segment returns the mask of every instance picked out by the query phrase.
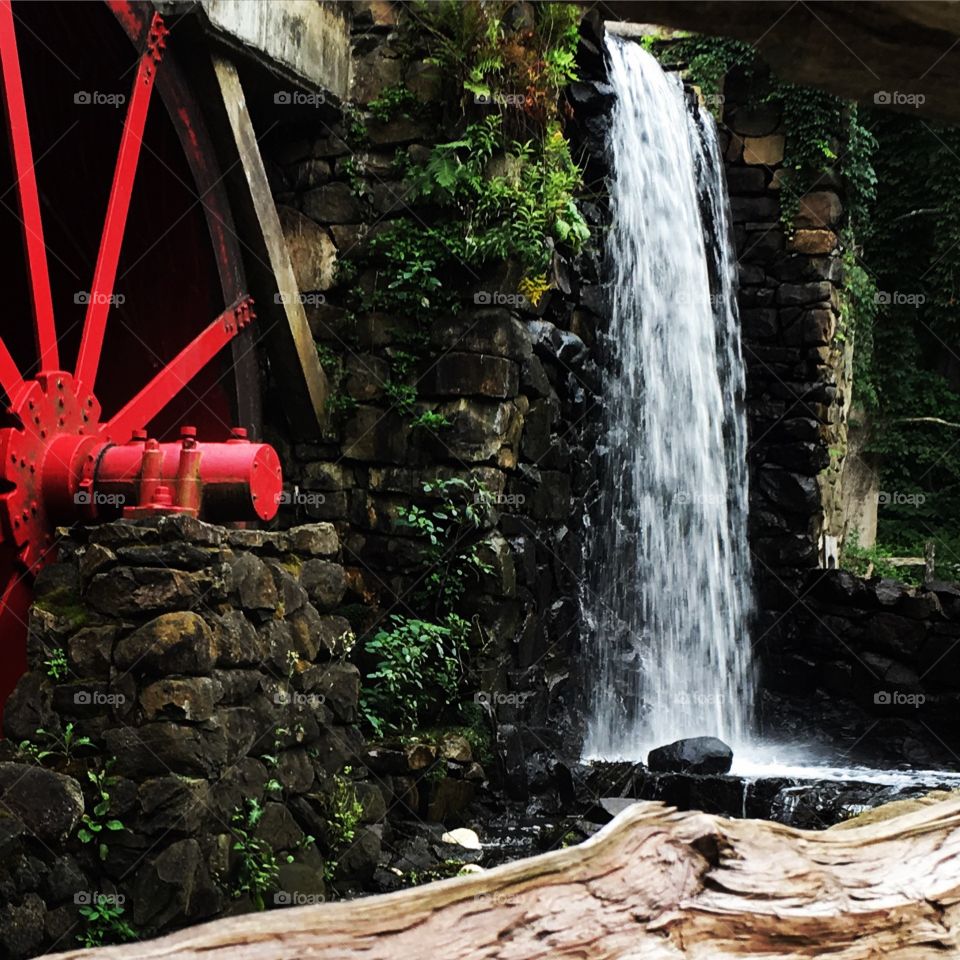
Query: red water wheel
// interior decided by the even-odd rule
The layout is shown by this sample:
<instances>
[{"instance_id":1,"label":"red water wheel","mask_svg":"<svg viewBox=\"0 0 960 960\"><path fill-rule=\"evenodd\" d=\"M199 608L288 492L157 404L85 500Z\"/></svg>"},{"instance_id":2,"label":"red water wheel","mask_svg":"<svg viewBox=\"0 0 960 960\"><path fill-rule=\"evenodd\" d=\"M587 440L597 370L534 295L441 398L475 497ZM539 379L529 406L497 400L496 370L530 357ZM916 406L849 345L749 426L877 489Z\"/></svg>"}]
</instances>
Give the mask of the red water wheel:
<instances>
[{"instance_id":1,"label":"red water wheel","mask_svg":"<svg viewBox=\"0 0 960 960\"><path fill-rule=\"evenodd\" d=\"M0 705L25 667L26 623L33 577L54 556L57 525L170 510L230 519L270 518L276 511L281 482L279 461L271 447L247 442L245 428L258 428L259 410L252 303L246 295L239 242L200 110L176 61L170 30L148 4L137 3L20 3L0 0L0 67L9 151L0 151L0 248L3 252L5 309L0 321L0 386L4 402L0 444Z\"/></svg>"}]
</instances>

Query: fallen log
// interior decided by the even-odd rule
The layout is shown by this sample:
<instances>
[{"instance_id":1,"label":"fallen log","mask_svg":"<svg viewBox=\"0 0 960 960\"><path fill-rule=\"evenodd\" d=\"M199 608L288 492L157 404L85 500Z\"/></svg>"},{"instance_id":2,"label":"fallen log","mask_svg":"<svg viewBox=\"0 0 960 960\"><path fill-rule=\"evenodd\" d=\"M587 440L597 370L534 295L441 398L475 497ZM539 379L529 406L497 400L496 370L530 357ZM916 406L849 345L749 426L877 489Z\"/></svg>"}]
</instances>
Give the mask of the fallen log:
<instances>
[{"instance_id":1,"label":"fallen log","mask_svg":"<svg viewBox=\"0 0 960 960\"><path fill-rule=\"evenodd\" d=\"M804 831L765 821L735 820L647 803L632 805L588 842L479 873L382 896L327 905L294 908L219 920L147 942L56 954L56 960L168 960L173 957L194 960L407 960L546 960L554 958L642 960L829 957L835 959L957 957L960 953L960 797L885 820L843 830Z\"/></svg>"}]
</instances>

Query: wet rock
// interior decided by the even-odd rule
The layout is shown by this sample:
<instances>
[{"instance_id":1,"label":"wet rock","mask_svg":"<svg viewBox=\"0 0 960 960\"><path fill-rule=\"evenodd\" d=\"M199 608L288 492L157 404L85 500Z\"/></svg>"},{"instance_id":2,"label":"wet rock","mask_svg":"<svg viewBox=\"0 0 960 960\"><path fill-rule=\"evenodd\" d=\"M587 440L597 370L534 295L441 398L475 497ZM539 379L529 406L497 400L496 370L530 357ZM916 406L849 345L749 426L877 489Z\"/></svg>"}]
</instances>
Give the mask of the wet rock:
<instances>
[{"instance_id":1,"label":"wet rock","mask_svg":"<svg viewBox=\"0 0 960 960\"><path fill-rule=\"evenodd\" d=\"M34 955L41 946L44 938L46 908L41 898L36 893L28 893L19 904L8 903L0 907L0 945L3 949L4 955L18 960Z\"/></svg>"},{"instance_id":2,"label":"wet rock","mask_svg":"<svg viewBox=\"0 0 960 960\"><path fill-rule=\"evenodd\" d=\"M273 612L277 607L279 597L273 577L267 565L258 557L250 553L243 553L232 563L232 573L236 592L243 609L254 612Z\"/></svg>"},{"instance_id":3,"label":"wet rock","mask_svg":"<svg viewBox=\"0 0 960 960\"><path fill-rule=\"evenodd\" d=\"M213 777L221 771L226 763L228 751L227 738L224 729L186 726L168 722L147 723L139 728L122 728L107 730L103 737L108 750L117 759L117 771L129 776L159 775L171 772L192 776Z\"/></svg>"},{"instance_id":4,"label":"wet rock","mask_svg":"<svg viewBox=\"0 0 960 960\"><path fill-rule=\"evenodd\" d=\"M724 774L729 770L732 763L733 753L730 747L716 737L698 737L682 739L650 751L648 758L648 766L652 771L706 774Z\"/></svg>"},{"instance_id":5,"label":"wet rock","mask_svg":"<svg viewBox=\"0 0 960 960\"><path fill-rule=\"evenodd\" d=\"M320 224L345 224L356 223L363 218L363 210L348 183L336 182L327 184L305 193L300 204L305 216Z\"/></svg>"},{"instance_id":6,"label":"wet rock","mask_svg":"<svg viewBox=\"0 0 960 960\"><path fill-rule=\"evenodd\" d=\"M114 653L114 663L122 670L129 671L136 675L193 674L205 674L213 667L216 657L213 633L203 618L193 612L173 612L159 616L117 643Z\"/></svg>"},{"instance_id":7,"label":"wet rock","mask_svg":"<svg viewBox=\"0 0 960 960\"><path fill-rule=\"evenodd\" d=\"M338 564L312 558L303 565L300 575L300 584L305 589L310 600L321 611L333 610L341 601L346 588L346 579L343 567Z\"/></svg>"},{"instance_id":8,"label":"wet rock","mask_svg":"<svg viewBox=\"0 0 960 960\"><path fill-rule=\"evenodd\" d=\"M98 573L92 579L85 593L85 599L96 611L113 616L148 616L163 610L189 610L202 599L211 599L203 580L183 571L159 568L141 568L119 567L105 573Z\"/></svg>"},{"instance_id":9,"label":"wet rock","mask_svg":"<svg viewBox=\"0 0 960 960\"><path fill-rule=\"evenodd\" d=\"M203 721L209 719L213 714L217 690L213 680L208 677L190 677L188 678L165 678L147 686L140 692L139 701L145 716L149 720L164 718L178 720Z\"/></svg>"},{"instance_id":10,"label":"wet rock","mask_svg":"<svg viewBox=\"0 0 960 960\"><path fill-rule=\"evenodd\" d=\"M0 803L20 819L26 828L43 842L51 844L63 843L76 827L84 811L84 803L80 785L73 778L36 766L5 762L0 764Z\"/></svg>"}]
</instances>

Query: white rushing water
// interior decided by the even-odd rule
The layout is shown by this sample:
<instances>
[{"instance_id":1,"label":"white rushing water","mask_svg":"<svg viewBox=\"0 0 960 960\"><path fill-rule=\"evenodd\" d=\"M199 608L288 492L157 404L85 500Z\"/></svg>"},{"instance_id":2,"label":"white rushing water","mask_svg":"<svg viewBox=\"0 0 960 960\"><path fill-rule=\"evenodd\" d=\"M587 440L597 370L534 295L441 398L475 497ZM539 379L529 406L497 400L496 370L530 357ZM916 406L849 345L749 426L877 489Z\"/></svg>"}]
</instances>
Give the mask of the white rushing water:
<instances>
[{"instance_id":1,"label":"white rushing water","mask_svg":"<svg viewBox=\"0 0 960 960\"><path fill-rule=\"evenodd\" d=\"M609 238L612 370L606 379L600 498L587 548L591 578L582 595L593 657L585 757L645 760L648 749L686 736L718 735L736 749L750 740L754 682L747 623L750 611L744 386L727 198L713 119L689 107L681 84L636 43L609 37L610 80L616 95L610 137L612 229Z\"/></svg>"}]
</instances>

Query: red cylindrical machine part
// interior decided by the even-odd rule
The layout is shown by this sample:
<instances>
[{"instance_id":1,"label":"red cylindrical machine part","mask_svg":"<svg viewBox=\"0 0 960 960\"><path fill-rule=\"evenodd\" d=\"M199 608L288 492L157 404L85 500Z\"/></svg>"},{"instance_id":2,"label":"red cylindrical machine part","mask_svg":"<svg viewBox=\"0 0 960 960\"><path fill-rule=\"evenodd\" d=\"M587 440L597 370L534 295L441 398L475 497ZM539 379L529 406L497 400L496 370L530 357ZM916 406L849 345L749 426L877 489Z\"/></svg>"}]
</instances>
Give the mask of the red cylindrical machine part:
<instances>
[{"instance_id":1,"label":"red cylindrical machine part","mask_svg":"<svg viewBox=\"0 0 960 960\"><path fill-rule=\"evenodd\" d=\"M222 443L197 442L190 452L199 454L199 473L202 486L203 517L214 522L271 519L277 512L282 492L282 473L278 456L270 445L236 441ZM122 498L119 502L132 505L138 503L138 484L144 452L144 443L134 441L127 444L108 446L99 457L94 476L94 488L98 495ZM180 442L159 444L160 460L159 482L176 490L184 445Z\"/></svg>"}]
</instances>

